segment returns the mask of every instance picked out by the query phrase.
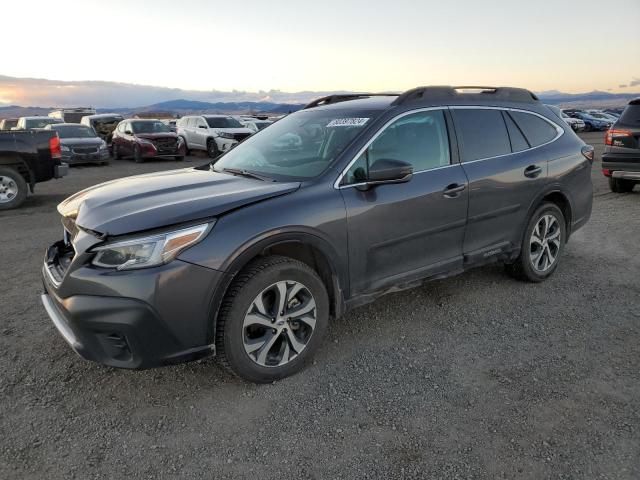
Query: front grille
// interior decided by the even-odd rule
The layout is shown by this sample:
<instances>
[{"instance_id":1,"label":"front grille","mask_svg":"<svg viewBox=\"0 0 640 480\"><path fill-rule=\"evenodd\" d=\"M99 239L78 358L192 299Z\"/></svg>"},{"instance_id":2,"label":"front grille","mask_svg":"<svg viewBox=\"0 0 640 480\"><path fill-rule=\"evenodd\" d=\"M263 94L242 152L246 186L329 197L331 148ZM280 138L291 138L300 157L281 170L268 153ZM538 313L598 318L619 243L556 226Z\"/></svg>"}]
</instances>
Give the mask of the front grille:
<instances>
[{"instance_id":1,"label":"front grille","mask_svg":"<svg viewBox=\"0 0 640 480\"><path fill-rule=\"evenodd\" d=\"M72 151L76 154L94 154L98 152L98 148L96 147L74 147Z\"/></svg>"},{"instance_id":2,"label":"front grille","mask_svg":"<svg viewBox=\"0 0 640 480\"><path fill-rule=\"evenodd\" d=\"M153 142L159 154L160 153L168 152L171 153L175 153L177 146L177 139L171 138L162 138L160 139L154 139Z\"/></svg>"},{"instance_id":3,"label":"front grille","mask_svg":"<svg viewBox=\"0 0 640 480\"><path fill-rule=\"evenodd\" d=\"M237 133L233 134L235 140L239 141L237 142L242 142L242 141L252 135L250 134L252 133Z\"/></svg>"}]
</instances>

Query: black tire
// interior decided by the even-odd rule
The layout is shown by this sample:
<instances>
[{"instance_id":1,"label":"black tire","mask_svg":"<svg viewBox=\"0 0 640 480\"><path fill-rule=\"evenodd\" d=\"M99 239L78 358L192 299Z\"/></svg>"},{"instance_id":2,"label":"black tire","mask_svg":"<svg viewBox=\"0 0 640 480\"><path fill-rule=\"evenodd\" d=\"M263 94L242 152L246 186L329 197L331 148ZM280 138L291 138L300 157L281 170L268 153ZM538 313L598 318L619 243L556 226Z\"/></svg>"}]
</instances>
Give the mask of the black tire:
<instances>
[{"instance_id":1,"label":"black tire","mask_svg":"<svg viewBox=\"0 0 640 480\"><path fill-rule=\"evenodd\" d=\"M215 159L220 156L220 153L216 143L214 139L209 139L207 142L207 153L210 158Z\"/></svg>"},{"instance_id":2,"label":"black tire","mask_svg":"<svg viewBox=\"0 0 640 480\"><path fill-rule=\"evenodd\" d=\"M566 234L567 230L565 217L559 207L552 203L544 203L537 208L531 216L524 231L519 257L512 263L505 265L505 269L508 274L513 277L520 280L534 282L542 282L552 275L555 271L560 261L567 239ZM537 225L547 215L555 217L560 233L559 247L558 245L553 262L547 270L541 271L537 270L533 265L532 252L532 235Z\"/></svg>"},{"instance_id":3,"label":"black tire","mask_svg":"<svg viewBox=\"0 0 640 480\"><path fill-rule=\"evenodd\" d=\"M118 148L117 145L114 144L112 147L112 155L115 160L119 160L122 158Z\"/></svg>"},{"instance_id":4,"label":"black tire","mask_svg":"<svg viewBox=\"0 0 640 480\"><path fill-rule=\"evenodd\" d=\"M22 175L15 169L11 167L0 167L0 210L7 210L15 208L21 205L27 197L28 187L26 182Z\"/></svg>"},{"instance_id":5,"label":"black tire","mask_svg":"<svg viewBox=\"0 0 640 480\"><path fill-rule=\"evenodd\" d=\"M635 182L631 180L609 177L608 182L609 180L609 186L611 191L615 193L627 193L632 191L635 185Z\"/></svg>"},{"instance_id":6,"label":"black tire","mask_svg":"<svg viewBox=\"0 0 640 480\"><path fill-rule=\"evenodd\" d=\"M261 258L251 263L240 272L229 287L219 311L216 330L216 347L219 360L230 372L244 379L258 383L268 383L291 375L301 370L319 347L326 331L329 317L329 301L325 286L315 271L302 262L286 257L273 256ZM245 333L244 324L245 316L255 299L268 287L281 281L300 282L307 288L315 301L315 326L302 351L288 362L278 366L264 366L257 363L245 350Z\"/></svg>"},{"instance_id":7,"label":"black tire","mask_svg":"<svg viewBox=\"0 0 640 480\"><path fill-rule=\"evenodd\" d=\"M137 163L142 163L145 161L144 160L141 155L140 148L138 145L135 145L133 151L133 158L136 164Z\"/></svg>"},{"instance_id":8,"label":"black tire","mask_svg":"<svg viewBox=\"0 0 640 480\"><path fill-rule=\"evenodd\" d=\"M587 132L591 132L592 130L592 128L590 124L585 123L585 127L584 131Z\"/></svg>"}]
</instances>

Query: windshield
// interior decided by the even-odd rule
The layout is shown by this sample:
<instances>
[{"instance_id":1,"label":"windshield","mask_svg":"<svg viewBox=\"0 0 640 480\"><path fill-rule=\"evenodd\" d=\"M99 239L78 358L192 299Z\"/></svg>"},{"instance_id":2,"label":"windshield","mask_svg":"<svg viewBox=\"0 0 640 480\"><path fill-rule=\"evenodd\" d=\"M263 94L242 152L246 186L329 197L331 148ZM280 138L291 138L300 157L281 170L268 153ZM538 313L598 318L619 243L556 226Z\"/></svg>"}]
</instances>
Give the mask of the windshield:
<instances>
[{"instance_id":1,"label":"windshield","mask_svg":"<svg viewBox=\"0 0 640 480\"><path fill-rule=\"evenodd\" d=\"M205 118L210 128L244 128L242 124L234 118L230 117L205 117Z\"/></svg>"},{"instance_id":2,"label":"windshield","mask_svg":"<svg viewBox=\"0 0 640 480\"><path fill-rule=\"evenodd\" d=\"M29 129L42 128L46 127L48 125L61 122L57 119L53 118L42 117L44 118L33 119L29 119L25 120L25 128Z\"/></svg>"},{"instance_id":3,"label":"windshield","mask_svg":"<svg viewBox=\"0 0 640 480\"><path fill-rule=\"evenodd\" d=\"M60 138L92 138L96 137L96 133L92 128L84 126L72 126L54 126L50 129L57 131Z\"/></svg>"},{"instance_id":4,"label":"windshield","mask_svg":"<svg viewBox=\"0 0 640 480\"><path fill-rule=\"evenodd\" d=\"M133 133L139 134L150 133L172 133L168 126L163 123L159 121L147 121L145 122L132 122Z\"/></svg>"},{"instance_id":5,"label":"windshield","mask_svg":"<svg viewBox=\"0 0 640 480\"><path fill-rule=\"evenodd\" d=\"M333 110L305 110L290 115L250 137L218 160L213 167L218 172L226 168L246 170L276 179L306 179L315 177L324 171L379 112L354 112L338 111Z\"/></svg>"}]
</instances>

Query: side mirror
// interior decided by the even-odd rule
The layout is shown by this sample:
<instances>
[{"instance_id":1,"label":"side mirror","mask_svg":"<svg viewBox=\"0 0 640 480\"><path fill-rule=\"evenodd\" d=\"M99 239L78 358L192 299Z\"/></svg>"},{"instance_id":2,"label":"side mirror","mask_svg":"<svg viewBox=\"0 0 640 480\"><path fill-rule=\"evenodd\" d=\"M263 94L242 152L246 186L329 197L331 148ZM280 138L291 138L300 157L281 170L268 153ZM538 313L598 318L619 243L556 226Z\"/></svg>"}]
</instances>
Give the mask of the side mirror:
<instances>
[{"instance_id":1,"label":"side mirror","mask_svg":"<svg viewBox=\"0 0 640 480\"><path fill-rule=\"evenodd\" d=\"M362 190L366 190L373 186L384 184L402 183L410 181L413 173L413 168L411 164L403 161L391 159L379 159L370 166L369 171L368 180L358 188Z\"/></svg>"},{"instance_id":2,"label":"side mirror","mask_svg":"<svg viewBox=\"0 0 640 480\"><path fill-rule=\"evenodd\" d=\"M207 129L207 126L203 125L199 125L198 128L205 129Z\"/></svg>"},{"instance_id":3,"label":"side mirror","mask_svg":"<svg viewBox=\"0 0 640 480\"><path fill-rule=\"evenodd\" d=\"M125 132L123 132L127 135L133 135L132 131L130 130L125 130Z\"/></svg>"}]
</instances>

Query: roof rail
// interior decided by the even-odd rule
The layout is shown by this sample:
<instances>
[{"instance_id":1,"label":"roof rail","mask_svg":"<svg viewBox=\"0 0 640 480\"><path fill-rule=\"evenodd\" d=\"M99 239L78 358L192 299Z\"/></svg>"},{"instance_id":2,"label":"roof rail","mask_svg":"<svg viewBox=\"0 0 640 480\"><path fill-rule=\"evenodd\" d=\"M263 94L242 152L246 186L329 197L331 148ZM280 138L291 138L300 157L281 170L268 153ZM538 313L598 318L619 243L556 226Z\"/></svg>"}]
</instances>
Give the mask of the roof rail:
<instances>
[{"instance_id":1,"label":"roof rail","mask_svg":"<svg viewBox=\"0 0 640 480\"><path fill-rule=\"evenodd\" d=\"M470 86L427 86L425 87L418 87L407 91L400 95L391 105L396 106L404 104L408 102L420 100L437 100L459 98L465 98L477 100L489 98L503 101L522 102L533 103L539 101L537 96L528 90L520 88L506 87ZM464 92L470 90L474 92Z\"/></svg>"},{"instance_id":2,"label":"roof rail","mask_svg":"<svg viewBox=\"0 0 640 480\"><path fill-rule=\"evenodd\" d=\"M361 98L365 98L375 96L396 96L400 94L394 93L350 93L348 94L336 94L323 97L314 100L305 106L303 109L308 109L313 108L319 106L332 104Z\"/></svg>"}]
</instances>

